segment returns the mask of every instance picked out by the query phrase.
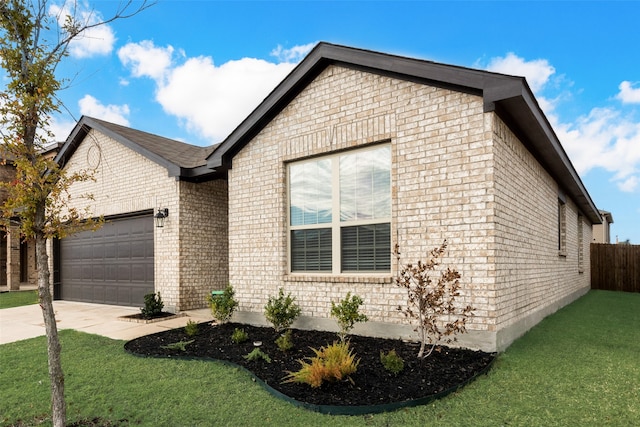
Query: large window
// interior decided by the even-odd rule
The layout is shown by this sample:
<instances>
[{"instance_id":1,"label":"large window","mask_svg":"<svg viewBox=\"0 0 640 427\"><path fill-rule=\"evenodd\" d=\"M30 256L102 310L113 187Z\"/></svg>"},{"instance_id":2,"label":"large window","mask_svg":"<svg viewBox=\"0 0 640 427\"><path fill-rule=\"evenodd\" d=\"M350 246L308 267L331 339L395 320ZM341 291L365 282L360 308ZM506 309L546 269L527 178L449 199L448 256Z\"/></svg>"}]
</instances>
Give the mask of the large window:
<instances>
[{"instance_id":1,"label":"large window","mask_svg":"<svg viewBox=\"0 0 640 427\"><path fill-rule=\"evenodd\" d=\"M289 164L290 266L292 272L325 272L329 273L356 272L390 272L391 247L390 230L391 206L391 184L390 180L391 158L390 145L385 145Z\"/></svg>"}]
</instances>

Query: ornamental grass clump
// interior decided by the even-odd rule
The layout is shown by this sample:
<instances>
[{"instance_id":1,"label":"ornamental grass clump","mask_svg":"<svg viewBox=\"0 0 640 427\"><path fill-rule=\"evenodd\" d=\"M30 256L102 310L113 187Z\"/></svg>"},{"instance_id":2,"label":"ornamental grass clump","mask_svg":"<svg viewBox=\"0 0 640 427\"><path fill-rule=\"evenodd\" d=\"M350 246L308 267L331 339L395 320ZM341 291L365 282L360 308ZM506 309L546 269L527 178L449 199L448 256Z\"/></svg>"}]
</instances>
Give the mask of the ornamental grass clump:
<instances>
[{"instance_id":1,"label":"ornamental grass clump","mask_svg":"<svg viewBox=\"0 0 640 427\"><path fill-rule=\"evenodd\" d=\"M363 304L363 300L357 295L351 296L350 292L348 292L345 299L341 300L339 304L331 303L331 316L335 318L341 331L337 333L341 342L344 342L346 338L357 322L367 322L369 317L359 312L359 307Z\"/></svg>"},{"instance_id":2,"label":"ornamental grass clump","mask_svg":"<svg viewBox=\"0 0 640 427\"><path fill-rule=\"evenodd\" d=\"M235 293L231 285L228 285L225 289L222 294L218 295L213 294L208 296L208 302L209 302L213 317L220 323L225 323L229 321L238 306L238 302L234 297Z\"/></svg>"},{"instance_id":3,"label":"ornamental grass clump","mask_svg":"<svg viewBox=\"0 0 640 427\"><path fill-rule=\"evenodd\" d=\"M273 326L276 332L279 333L289 328L300 314L302 309L295 303L295 299L290 293L285 296L283 288L279 288L279 293L277 297L269 297L268 301L264 308L265 310L264 314L266 318Z\"/></svg>"},{"instance_id":4,"label":"ornamental grass clump","mask_svg":"<svg viewBox=\"0 0 640 427\"><path fill-rule=\"evenodd\" d=\"M449 343L456 340L455 334L467 332L465 328L467 317L472 316L473 308L469 305L461 307L455 304L455 300L460 294L460 275L457 270L448 268L438 271L437 267L441 264L440 258L444 256L447 245L445 240L441 246L432 250L429 259L425 262L419 260L417 264L408 264L402 267L395 281L397 285L406 289L408 297L407 308L397 307L407 317L411 317L418 320L417 330L421 335L421 345L417 357L419 358L428 357L438 343L443 342ZM400 256L399 247L396 243L395 252L400 267ZM425 350L427 342L432 345L426 355Z\"/></svg>"},{"instance_id":5,"label":"ornamental grass clump","mask_svg":"<svg viewBox=\"0 0 640 427\"><path fill-rule=\"evenodd\" d=\"M333 382L347 379L353 383L353 381L349 376L355 373L360 362L353 353L348 341L343 342L335 342L331 345L323 347L319 350L312 348L316 356L308 358L308 362L300 359L301 369L295 372L287 372L288 374L283 380L284 383L294 382L297 383L305 383L314 388L320 387L324 381Z\"/></svg>"}]
</instances>

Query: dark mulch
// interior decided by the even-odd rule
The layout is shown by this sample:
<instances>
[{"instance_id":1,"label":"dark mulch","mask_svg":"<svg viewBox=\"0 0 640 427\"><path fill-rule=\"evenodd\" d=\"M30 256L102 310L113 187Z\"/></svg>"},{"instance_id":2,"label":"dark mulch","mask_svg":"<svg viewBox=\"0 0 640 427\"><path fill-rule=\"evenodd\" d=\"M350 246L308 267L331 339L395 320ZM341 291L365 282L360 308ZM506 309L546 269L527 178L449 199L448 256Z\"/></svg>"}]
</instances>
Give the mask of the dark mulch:
<instances>
[{"instance_id":1,"label":"dark mulch","mask_svg":"<svg viewBox=\"0 0 640 427\"><path fill-rule=\"evenodd\" d=\"M145 320L149 320L164 319L164 318L176 316L176 314L175 313L167 312L160 312L151 317L143 315L142 313L132 314L133 315L121 316L124 318L130 319Z\"/></svg>"},{"instance_id":2,"label":"dark mulch","mask_svg":"<svg viewBox=\"0 0 640 427\"><path fill-rule=\"evenodd\" d=\"M360 362L357 372L351 376L351 381L324 383L317 389L304 384L288 383L281 382L288 372L300 370L299 360L315 355L310 347L319 349L338 340L335 333L292 329L294 348L287 352L280 351L274 341L278 337L273 329L234 323L219 325L200 323L197 336L189 337L182 328L137 338L125 344L125 350L141 356L164 357L208 358L227 361L242 366L273 388L298 401L319 405L352 406L370 406L419 399L438 394L465 383L477 374L487 369L496 355L483 352L457 348L439 347L427 358L418 360L416 356L419 348L418 344L397 340L355 336L350 337L351 346ZM380 361L380 351L388 352L393 349L404 360L405 366L401 373L394 375L385 370ZM271 357L271 364L261 360L252 362L243 357L254 349L254 341L262 341L261 350ZM235 345L230 339L235 328L242 328L249 334L249 341ZM162 348L172 343L195 340L186 346L185 351Z\"/></svg>"}]
</instances>

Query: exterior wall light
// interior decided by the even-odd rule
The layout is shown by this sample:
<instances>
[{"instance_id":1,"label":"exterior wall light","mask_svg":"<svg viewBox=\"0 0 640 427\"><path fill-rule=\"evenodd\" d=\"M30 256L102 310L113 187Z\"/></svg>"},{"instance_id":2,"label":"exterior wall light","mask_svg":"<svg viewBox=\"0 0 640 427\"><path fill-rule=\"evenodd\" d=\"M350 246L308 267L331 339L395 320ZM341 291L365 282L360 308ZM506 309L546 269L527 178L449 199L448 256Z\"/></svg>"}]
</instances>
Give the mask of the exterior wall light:
<instances>
[{"instance_id":1,"label":"exterior wall light","mask_svg":"<svg viewBox=\"0 0 640 427\"><path fill-rule=\"evenodd\" d=\"M160 207L154 217L155 219L157 229L158 228L163 228L165 219L169 216L169 212L168 208L160 209Z\"/></svg>"}]
</instances>

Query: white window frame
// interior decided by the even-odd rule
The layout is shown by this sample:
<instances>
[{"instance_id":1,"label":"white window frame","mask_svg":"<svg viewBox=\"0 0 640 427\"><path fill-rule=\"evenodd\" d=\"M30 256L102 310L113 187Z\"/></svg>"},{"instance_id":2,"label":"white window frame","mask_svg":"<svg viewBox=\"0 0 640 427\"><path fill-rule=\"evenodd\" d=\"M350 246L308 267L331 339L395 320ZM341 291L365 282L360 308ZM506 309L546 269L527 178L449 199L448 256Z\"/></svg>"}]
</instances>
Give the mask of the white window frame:
<instances>
[{"instance_id":1,"label":"white window frame","mask_svg":"<svg viewBox=\"0 0 640 427\"><path fill-rule=\"evenodd\" d=\"M583 217L580 213L577 217L577 223L578 245L578 252L577 256L578 260L578 272L583 274L585 270L584 265L584 222Z\"/></svg>"},{"instance_id":2,"label":"white window frame","mask_svg":"<svg viewBox=\"0 0 640 427\"><path fill-rule=\"evenodd\" d=\"M390 269L382 271L367 271L363 270L342 272L342 264L341 229L345 227L379 224L389 224L390 232L390 247L392 243L391 239L392 209L391 193L392 183L392 156L391 149L389 154L390 158L389 207L389 216L381 218L361 219L341 221L340 214L340 157L360 152L377 150L385 146L392 148L390 143L382 143L346 151L342 151L307 159L289 162L286 167L287 175L287 265L288 274L299 275L345 275L388 276L391 271L391 250L389 251ZM291 170L291 166L307 162L318 161L331 158L331 195L332 209L331 222L303 225L291 225ZM322 228L330 228L332 236L332 271L292 271L292 259L291 235L293 230L319 229Z\"/></svg>"},{"instance_id":3,"label":"white window frame","mask_svg":"<svg viewBox=\"0 0 640 427\"><path fill-rule=\"evenodd\" d=\"M566 221L567 213L567 209L566 198L564 193L559 193L558 198L558 253L560 257L567 257L567 245L566 241L567 225Z\"/></svg>"}]
</instances>

